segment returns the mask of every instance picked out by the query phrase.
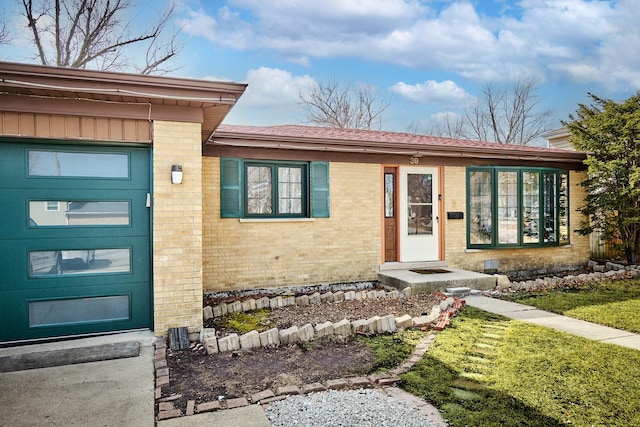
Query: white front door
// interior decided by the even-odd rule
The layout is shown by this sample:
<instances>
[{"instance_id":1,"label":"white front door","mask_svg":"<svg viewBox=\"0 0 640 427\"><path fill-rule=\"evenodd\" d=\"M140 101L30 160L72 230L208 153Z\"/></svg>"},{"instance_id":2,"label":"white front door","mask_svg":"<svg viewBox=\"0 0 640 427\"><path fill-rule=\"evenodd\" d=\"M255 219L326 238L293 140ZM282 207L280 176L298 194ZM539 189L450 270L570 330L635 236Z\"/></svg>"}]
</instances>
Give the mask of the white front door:
<instances>
[{"instance_id":1,"label":"white front door","mask_svg":"<svg viewBox=\"0 0 640 427\"><path fill-rule=\"evenodd\" d=\"M402 167L400 171L400 214L398 220L400 227L400 262L433 261L439 260L438 193L438 169L425 167Z\"/></svg>"}]
</instances>

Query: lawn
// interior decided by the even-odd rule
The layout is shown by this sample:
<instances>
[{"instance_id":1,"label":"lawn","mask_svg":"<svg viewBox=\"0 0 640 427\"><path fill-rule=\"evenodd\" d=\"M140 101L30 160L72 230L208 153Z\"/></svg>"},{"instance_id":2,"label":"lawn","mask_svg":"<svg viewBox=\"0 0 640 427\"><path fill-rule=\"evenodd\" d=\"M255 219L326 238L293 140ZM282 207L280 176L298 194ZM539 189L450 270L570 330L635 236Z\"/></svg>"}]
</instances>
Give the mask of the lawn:
<instances>
[{"instance_id":1,"label":"lawn","mask_svg":"<svg viewBox=\"0 0 640 427\"><path fill-rule=\"evenodd\" d=\"M589 426L621 426L640 425L640 352L612 345L604 344L552 330L511 320L468 307L454 321L452 327L438 333L438 337L421 362L411 371L403 376L402 387L412 393L434 403L452 426L553 426L566 425Z\"/></svg>"},{"instance_id":2,"label":"lawn","mask_svg":"<svg viewBox=\"0 0 640 427\"><path fill-rule=\"evenodd\" d=\"M640 285L640 280L621 280L553 289L541 292L531 292L511 294L504 297L506 299L556 313L636 333L640 333Z\"/></svg>"}]
</instances>

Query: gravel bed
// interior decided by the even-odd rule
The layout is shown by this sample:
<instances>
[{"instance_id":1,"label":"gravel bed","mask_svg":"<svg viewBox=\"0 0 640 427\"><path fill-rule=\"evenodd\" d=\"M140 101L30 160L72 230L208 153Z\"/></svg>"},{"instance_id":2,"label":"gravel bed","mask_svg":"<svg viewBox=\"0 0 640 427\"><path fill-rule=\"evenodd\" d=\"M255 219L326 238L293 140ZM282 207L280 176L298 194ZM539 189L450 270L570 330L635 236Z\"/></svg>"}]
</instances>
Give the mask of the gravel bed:
<instances>
[{"instance_id":1,"label":"gravel bed","mask_svg":"<svg viewBox=\"0 0 640 427\"><path fill-rule=\"evenodd\" d=\"M359 389L361 390L339 391L332 390L304 395L291 396L283 400L272 403L266 408L266 414L274 427L288 427L293 426L316 427L336 426L353 427L445 427L446 424L437 423L429 419L419 412L418 408L410 406L394 398L371 389Z\"/></svg>"}]
</instances>

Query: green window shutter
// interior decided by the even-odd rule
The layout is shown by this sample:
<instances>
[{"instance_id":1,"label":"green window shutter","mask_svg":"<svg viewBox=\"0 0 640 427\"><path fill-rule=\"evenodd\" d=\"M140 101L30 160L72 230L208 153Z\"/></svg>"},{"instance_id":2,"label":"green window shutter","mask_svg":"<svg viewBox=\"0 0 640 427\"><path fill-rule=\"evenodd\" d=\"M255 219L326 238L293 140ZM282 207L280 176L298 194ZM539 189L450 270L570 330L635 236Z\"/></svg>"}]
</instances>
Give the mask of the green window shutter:
<instances>
[{"instance_id":1,"label":"green window shutter","mask_svg":"<svg viewBox=\"0 0 640 427\"><path fill-rule=\"evenodd\" d=\"M312 201L312 217L321 218L328 218L330 215L329 170L329 162L311 162L312 175L311 179Z\"/></svg>"},{"instance_id":2,"label":"green window shutter","mask_svg":"<svg viewBox=\"0 0 640 427\"><path fill-rule=\"evenodd\" d=\"M220 158L220 210L222 218L237 218L242 217L242 160L235 158Z\"/></svg>"}]
</instances>

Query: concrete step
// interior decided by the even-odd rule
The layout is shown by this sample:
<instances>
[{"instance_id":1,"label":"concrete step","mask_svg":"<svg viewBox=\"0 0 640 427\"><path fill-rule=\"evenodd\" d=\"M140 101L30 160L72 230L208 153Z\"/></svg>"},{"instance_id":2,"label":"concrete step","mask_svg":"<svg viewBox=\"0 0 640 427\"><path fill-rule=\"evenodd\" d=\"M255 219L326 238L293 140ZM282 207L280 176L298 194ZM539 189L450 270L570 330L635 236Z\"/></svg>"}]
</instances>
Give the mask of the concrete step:
<instances>
[{"instance_id":1,"label":"concrete step","mask_svg":"<svg viewBox=\"0 0 640 427\"><path fill-rule=\"evenodd\" d=\"M447 268L449 264L445 261L425 261L421 262L389 262L379 265L379 271L402 270L422 269L439 268Z\"/></svg>"},{"instance_id":2,"label":"concrete step","mask_svg":"<svg viewBox=\"0 0 640 427\"><path fill-rule=\"evenodd\" d=\"M470 294L471 290L469 287L450 287L445 289L445 292L451 296L456 297L462 297L466 296Z\"/></svg>"},{"instance_id":3,"label":"concrete step","mask_svg":"<svg viewBox=\"0 0 640 427\"><path fill-rule=\"evenodd\" d=\"M378 279L382 284L393 287L400 290L410 287L412 294L423 293L444 292L448 288L468 288L470 292L475 289L492 289L496 284L496 277L492 275L450 268L436 267L447 271L430 274L422 274L411 270L420 270L415 268L408 269L388 270L378 272Z\"/></svg>"}]
</instances>

